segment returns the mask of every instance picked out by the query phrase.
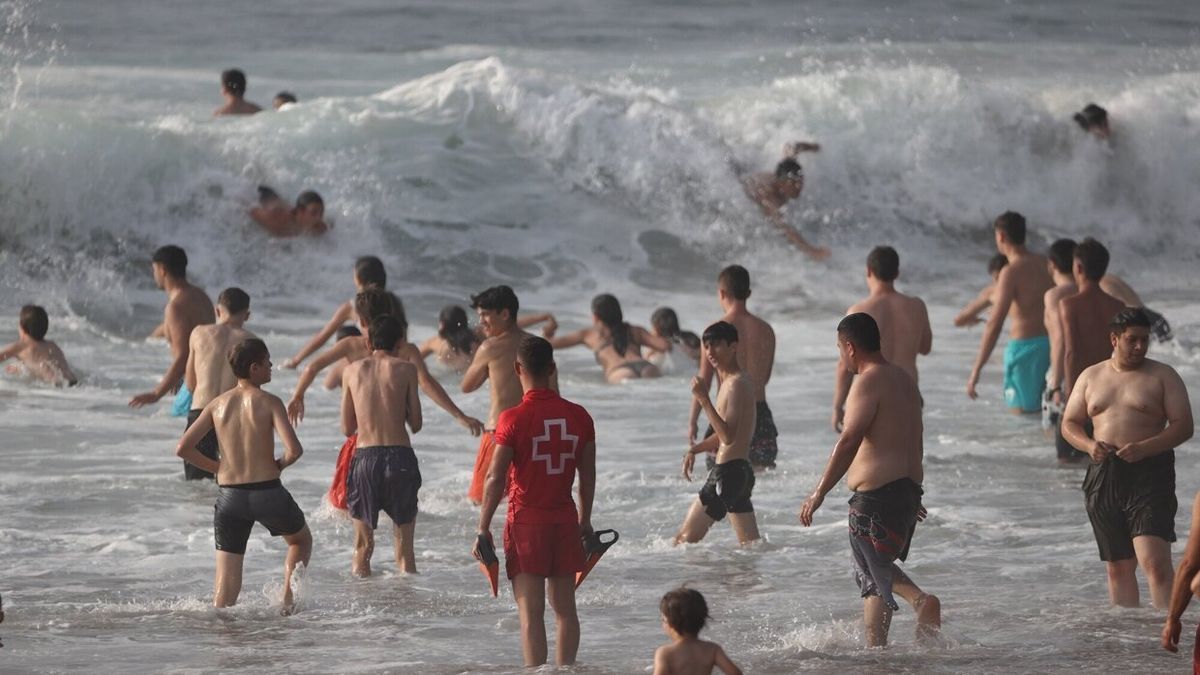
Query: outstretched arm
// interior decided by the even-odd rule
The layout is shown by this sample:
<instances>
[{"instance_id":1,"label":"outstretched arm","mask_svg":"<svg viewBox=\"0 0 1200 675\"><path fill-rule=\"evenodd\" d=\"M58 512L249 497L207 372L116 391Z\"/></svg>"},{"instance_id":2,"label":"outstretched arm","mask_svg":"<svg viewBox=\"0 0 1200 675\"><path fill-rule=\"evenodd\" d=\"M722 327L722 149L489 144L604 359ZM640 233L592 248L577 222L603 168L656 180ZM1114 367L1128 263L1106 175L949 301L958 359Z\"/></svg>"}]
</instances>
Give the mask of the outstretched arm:
<instances>
[{"instance_id":1,"label":"outstretched arm","mask_svg":"<svg viewBox=\"0 0 1200 675\"><path fill-rule=\"evenodd\" d=\"M339 306L330 319L302 348L295 356L285 361L284 366L288 368L296 368L309 356L323 346L351 316L353 312L352 304L348 301Z\"/></svg>"},{"instance_id":2,"label":"outstretched arm","mask_svg":"<svg viewBox=\"0 0 1200 675\"><path fill-rule=\"evenodd\" d=\"M567 348L584 344L585 339L590 329L585 328L559 337L552 337L548 339L551 345L555 350Z\"/></svg>"},{"instance_id":3,"label":"outstretched arm","mask_svg":"<svg viewBox=\"0 0 1200 675\"><path fill-rule=\"evenodd\" d=\"M990 306L994 289L994 283L984 287L975 298L964 307L954 319L954 325L957 327L964 327L976 324L982 322L978 315Z\"/></svg>"},{"instance_id":4,"label":"outstretched arm","mask_svg":"<svg viewBox=\"0 0 1200 675\"><path fill-rule=\"evenodd\" d=\"M438 381L431 374L423 359L414 353L414 358L407 359L417 368L418 383L422 391L432 399L434 403L440 407L471 432L472 436L479 436L482 432L484 425L480 420L467 416L453 401ZM421 412L417 410L418 418Z\"/></svg>"},{"instance_id":5,"label":"outstretched arm","mask_svg":"<svg viewBox=\"0 0 1200 675\"><path fill-rule=\"evenodd\" d=\"M1015 296L1015 278L1011 277L1012 266L1002 269L998 278L993 311L988 320L982 336L978 354L967 385L967 395L973 399L978 397L975 389L984 366L990 358L1001 333L1007 315Z\"/></svg>"},{"instance_id":6,"label":"outstretched arm","mask_svg":"<svg viewBox=\"0 0 1200 675\"><path fill-rule=\"evenodd\" d=\"M345 357L350 350L350 344L348 339L335 344L315 358L302 372L295 389L287 405L288 416L292 424L298 424L304 418L304 395L317 376L323 369Z\"/></svg>"}]
</instances>

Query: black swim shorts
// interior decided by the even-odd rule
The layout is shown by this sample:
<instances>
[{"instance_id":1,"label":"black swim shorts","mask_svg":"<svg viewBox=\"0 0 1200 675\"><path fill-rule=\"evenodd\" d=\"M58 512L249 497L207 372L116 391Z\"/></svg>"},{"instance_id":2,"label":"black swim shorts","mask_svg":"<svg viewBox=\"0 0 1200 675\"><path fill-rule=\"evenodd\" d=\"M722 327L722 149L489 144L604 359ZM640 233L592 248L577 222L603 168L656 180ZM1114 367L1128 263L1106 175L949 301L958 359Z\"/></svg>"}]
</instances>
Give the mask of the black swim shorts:
<instances>
[{"instance_id":1,"label":"black swim shorts","mask_svg":"<svg viewBox=\"0 0 1200 675\"><path fill-rule=\"evenodd\" d=\"M414 521L418 511L418 491L423 483L414 451L408 446L376 446L358 449L353 459L347 482L347 505L351 517L369 524L373 530L378 526L378 515L381 510L387 513L395 525L404 525Z\"/></svg>"},{"instance_id":2,"label":"black swim shorts","mask_svg":"<svg viewBox=\"0 0 1200 675\"><path fill-rule=\"evenodd\" d=\"M750 462L744 459L737 459L722 464L718 464L710 471L705 484L699 492L699 497L708 515L716 521L720 521L729 513L747 513L754 512L750 497L755 483L755 475Z\"/></svg>"},{"instance_id":3,"label":"black swim shorts","mask_svg":"<svg viewBox=\"0 0 1200 675\"><path fill-rule=\"evenodd\" d=\"M196 445L201 454L215 461L219 460L219 454L217 438L214 427ZM184 461L184 472L185 480L215 479L214 475ZM202 409L194 409L189 411L185 430L193 425L202 413Z\"/></svg>"},{"instance_id":4,"label":"black swim shorts","mask_svg":"<svg viewBox=\"0 0 1200 675\"><path fill-rule=\"evenodd\" d=\"M1155 536L1170 542L1175 542L1174 520L1178 506L1175 489L1174 451L1172 450L1134 463L1128 463L1112 454L1099 464L1090 463L1082 485L1085 496L1085 504L1097 543L1101 560L1109 562L1136 558L1132 539L1139 536Z\"/></svg>"},{"instance_id":5,"label":"black swim shorts","mask_svg":"<svg viewBox=\"0 0 1200 675\"><path fill-rule=\"evenodd\" d=\"M304 514L278 479L263 482L220 486L214 509L214 530L216 550L244 555L251 530L256 521L266 527L272 536L291 535L303 529L306 524Z\"/></svg>"},{"instance_id":6,"label":"black swim shorts","mask_svg":"<svg viewBox=\"0 0 1200 675\"><path fill-rule=\"evenodd\" d=\"M849 501L849 536L856 580L862 597L879 596L894 612L898 607L892 593L892 585L898 571L894 561L906 559L915 528L923 494L922 487L908 478L901 478L871 491L855 491Z\"/></svg>"}]
</instances>

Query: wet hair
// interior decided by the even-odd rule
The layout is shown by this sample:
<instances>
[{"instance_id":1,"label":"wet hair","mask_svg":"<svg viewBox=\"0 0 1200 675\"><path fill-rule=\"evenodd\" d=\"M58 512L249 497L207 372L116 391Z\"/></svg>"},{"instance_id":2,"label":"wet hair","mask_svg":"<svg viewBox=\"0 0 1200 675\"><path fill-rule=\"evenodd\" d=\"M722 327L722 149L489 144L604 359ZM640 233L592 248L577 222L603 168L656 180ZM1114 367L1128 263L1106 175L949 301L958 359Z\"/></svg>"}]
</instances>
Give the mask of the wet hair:
<instances>
[{"instance_id":1,"label":"wet hair","mask_svg":"<svg viewBox=\"0 0 1200 675\"><path fill-rule=\"evenodd\" d=\"M517 354L517 359L524 370L534 377L540 378L549 376L554 370L553 346L546 340L540 337L530 335L523 338L518 347Z\"/></svg>"},{"instance_id":2,"label":"wet hair","mask_svg":"<svg viewBox=\"0 0 1200 675\"><path fill-rule=\"evenodd\" d=\"M720 273L718 277L718 283L719 287L725 289L737 300L745 300L749 297L751 292L750 277L749 272L742 265L731 265L724 268Z\"/></svg>"},{"instance_id":3,"label":"wet hair","mask_svg":"<svg viewBox=\"0 0 1200 675\"><path fill-rule=\"evenodd\" d=\"M250 306L250 296L243 290L236 287L231 287L223 290L218 297L218 304L225 309L231 314L237 314L248 310Z\"/></svg>"},{"instance_id":4,"label":"wet hair","mask_svg":"<svg viewBox=\"0 0 1200 675\"><path fill-rule=\"evenodd\" d=\"M499 285L487 289L476 295L471 296L472 308L493 311L509 310L509 319L515 321L519 310L519 301L512 288L506 285Z\"/></svg>"},{"instance_id":5,"label":"wet hair","mask_svg":"<svg viewBox=\"0 0 1200 675\"><path fill-rule=\"evenodd\" d=\"M369 255L360 257L356 260L354 270L355 278L363 288L377 288L382 289L386 288L387 276L383 263L378 257Z\"/></svg>"},{"instance_id":6,"label":"wet hair","mask_svg":"<svg viewBox=\"0 0 1200 675\"><path fill-rule=\"evenodd\" d=\"M594 297L591 304L591 309L596 318L607 328L612 346L618 355L624 355L630 343L630 326L624 322L622 309L616 297L610 294L601 294Z\"/></svg>"},{"instance_id":7,"label":"wet hair","mask_svg":"<svg viewBox=\"0 0 1200 675\"><path fill-rule=\"evenodd\" d=\"M656 310L651 317L651 324L660 335L671 339L683 344L692 349L700 348L701 342L700 337L693 332L681 330L677 315L673 309L668 307L663 307Z\"/></svg>"},{"instance_id":8,"label":"wet hair","mask_svg":"<svg viewBox=\"0 0 1200 675\"><path fill-rule=\"evenodd\" d=\"M703 595L698 591L684 587L680 587L666 593L661 599L659 609L666 622L673 630L682 635L696 637L705 626L710 617L706 601Z\"/></svg>"},{"instance_id":9,"label":"wet hair","mask_svg":"<svg viewBox=\"0 0 1200 675\"><path fill-rule=\"evenodd\" d=\"M735 326L725 321L719 321L712 324L705 329L701 337L702 343L706 345L718 342L728 344L733 344L738 342L738 332Z\"/></svg>"},{"instance_id":10,"label":"wet hair","mask_svg":"<svg viewBox=\"0 0 1200 675\"><path fill-rule=\"evenodd\" d=\"M346 324L341 326L337 329L335 342L336 342L349 337L361 337L361 332L358 327L350 324Z\"/></svg>"},{"instance_id":11,"label":"wet hair","mask_svg":"<svg viewBox=\"0 0 1200 675\"><path fill-rule=\"evenodd\" d=\"M1143 327L1148 329L1152 328L1153 323L1148 313L1142 308L1126 308L1114 315L1109 325L1110 334L1119 335L1123 334L1126 328L1131 327Z\"/></svg>"},{"instance_id":12,"label":"wet hair","mask_svg":"<svg viewBox=\"0 0 1200 675\"><path fill-rule=\"evenodd\" d=\"M1069 275L1072 273L1072 262L1077 244L1073 239L1064 238L1059 239L1052 243L1048 251L1047 257L1056 269L1061 273Z\"/></svg>"},{"instance_id":13,"label":"wet hair","mask_svg":"<svg viewBox=\"0 0 1200 675\"><path fill-rule=\"evenodd\" d=\"M1110 255L1107 249L1098 241L1089 236L1077 244L1073 252L1073 259L1080 261L1085 278L1092 281L1098 281L1103 278L1109 265Z\"/></svg>"},{"instance_id":14,"label":"wet hair","mask_svg":"<svg viewBox=\"0 0 1200 675\"><path fill-rule=\"evenodd\" d=\"M369 326L378 318L387 314L395 317L407 326L406 315L401 301L392 293L380 288L367 288L356 295L354 303L355 310L362 323Z\"/></svg>"},{"instance_id":15,"label":"wet hair","mask_svg":"<svg viewBox=\"0 0 1200 675\"><path fill-rule=\"evenodd\" d=\"M295 205L296 209L302 209L314 204L319 204L324 208L324 202L322 198L317 192L309 190L301 193L297 198Z\"/></svg>"},{"instance_id":16,"label":"wet hair","mask_svg":"<svg viewBox=\"0 0 1200 675\"><path fill-rule=\"evenodd\" d=\"M803 172L801 164L792 158L787 158L778 163L775 170L775 177L778 179L795 179L803 177Z\"/></svg>"},{"instance_id":17,"label":"wet hair","mask_svg":"<svg viewBox=\"0 0 1200 675\"><path fill-rule=\"evenodd\" d=\"M999 254L992 255L987 264L987 269L989 274L998 274L1008 263L1007 257L1003 254Z\"/></svg>"},{"instance_id":18,"label":"wet hair","mask_svg":"<svg viewBox=\"0 0 1200 675\"><path fill-rule=\"evenodd\" d=\"M274 101L282 103L296 103L297 101L295 95L290 92L286 91L281 91L274 96Z\"/></svg>"},{"instance_id":19,"label":"wet hair","mask_svg":"<svg viewBox=\"0 0 1200 675\"><path fill-rule=\"evenodd\" d=\"M450 305L443 308L439 315L439 325L438 336L445 340L454 352L466 355L471 354L478 342L478 337L474 331L470 329L467 314L464 308L456 305Z\"/></svg>"},{"instance_id":20,"label":"wet hair","mask_svg":"<svg viewBox=\"0 0 1200 675\"><path fill-rule=\"evenodd\" d=\"M398 342L404 340L406 336L407 326L403 319L389 314L376 317L369 325L369 339L371 349L390 351L394 350Z\"/></svg>"},{"instance_id":21,"label":"wet hair","mask_svg":"<svg viewBox=\"0 0 1200 675\"><path fill-rule=\"evenodd\" d=\"M244 96L247 86L245 73L239 69L229 69L221 72L221 81L224 88L233 96L240 97Z\"/></svg>"},{"instance_id":22,"label":"wet hair","mask_svg":"<svg viewBox=\"0 0 1200 675\"><path fill-rule=\"evenodd\" d=\"M26 305L21 308L19 316L19 325L21 329L34 340L39 342L43 340L48 330L48 317L47 313L43 307L36 305Z\"/></svg>"},{"instance_id":23,"label":"wet hair","mask_svg":"<svg viewBox=\"0 0 1200 675\"><path fill-rule=\"evenodd\" d=\"M185 278L188 261L186 253L182 248L174 245L166 245L157 249L154 253L152 258L152 262L162 265L166 273L170 276L181 279Z\"/></svg>"},{"instance_id":24,"label":"wet hair","mask_svg":"<svg viewBox=\"0 0 1200 675\"><path fill-rule=\"evenodd\" d=\"M1003 232L1009 242L1015 245L1024 245L1026 238L1026 220L1020 213L1013 211L1007 211L996 218L994 222L994 229Z\"/></svg>"},{"instance_id":25,"label":"wet hair","mask_svg":"<svg viewBox=\"0 0 1200 675\"><path fill-rule=\"evenodd\" d=\"M1107 111L1100 106L1094 103L1090 103L1080 112L1076 113L1073 117L1074 120L1083 130L1088 131L1092 128L1098 126L1107 126L1108 120Z\"/></svg>"},{"instance_id":26,"label":"wet hair","mask_svg":"<svg viewBox=\"0 0 1200 675\"><path fill-rule=\"evenodd\" d=\"M260 204L265 204L271 201L281 201L281 198L277 192L271 187L264 185L259 185L257 189L259 197Z\"/></svg>"},{"instance_id":27,"label":"wet hair","mask_svg":"<svg viewBox=\"0 0 1200 675\"><path fill-rule=\"evenodd\" d=\"M877 323L868 313L858 312L844 317L837 326L837 333L839 338L852 344L857 348L869 353L879 352L881 348L881 338Z\"/></svg>"},{"instance_id":28,"label":"wet hair","mask_svg":"<svg viewBox=\"0 0 1200 675\"><path fill-rule=\"evenodd\" d=\"M881 281L888 282L894 281L898 277L899 269L899 256L895 249L889 246L878 246L871 251L867 258L867 266L872 275Z\"/></svg>"},{"instance_id":29,"label":"wet hair","mask_svg":"<svg viewBox=\"0 0 1200 675\"><path fill-rule=\"evenodd\" d=\"M258 338L248 338L229 349L228 359L235 376L240 379L247 379L250 375L250 369L253 364L261 363L269 357L269 352L264 342Z\"/></svg>"}]
</instances>

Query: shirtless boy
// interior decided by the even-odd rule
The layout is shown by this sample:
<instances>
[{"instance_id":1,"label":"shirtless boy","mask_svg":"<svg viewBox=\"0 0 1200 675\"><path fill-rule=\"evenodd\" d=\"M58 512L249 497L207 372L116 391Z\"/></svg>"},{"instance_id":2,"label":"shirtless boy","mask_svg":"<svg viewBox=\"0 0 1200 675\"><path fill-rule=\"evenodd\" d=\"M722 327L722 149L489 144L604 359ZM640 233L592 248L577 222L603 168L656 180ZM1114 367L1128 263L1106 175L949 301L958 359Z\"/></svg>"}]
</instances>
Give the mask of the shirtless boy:
<instances>
[{"instance_id":1,"label":"shirtless boy","mask_svg":"<svg viewBox=\"0 0 1200 675\"><path fill-rule=\"evenodd\" d=\"M882 337L882 352L886 360L902 368L912 376L914 383L919 383L916 364L918 355L929 355L932 345L932 332L925 303L919 298L902 294L896 291L894 283L899 273L899 255L891 246L881 246L872 250L867 259L866 279L869 292L868 297L851 306L846 314L865 312L875 319ZM844 363L838 363L835 375L835 392L833 406L832 426L835 432L840 432L844 413L844 405L854 376Z\"/></svg>"},{"instance_id":2,"label":"shirtless boy","mask_svg":"<svg viewBox=\"0 0 1200 675\"><path fill-rule=\"evenodd\" d=\"M1194 428L1190 402L1183 381L1171 366L1146 358L1152 321L1142 309L1124 309L1111 319L1109 330L1111 357L1084 370L1075 383L1064 414L1063 434L1073 447L1085 449L1092 459L1083 482L1085 504L1102 559L1106 563L1110 603L1126 607L1139 606L1139 594L1135 571L1140 566L1146 575L1153 605L1160 609L1168 608L1173 578L1170 543L1175 541L1174 520L1177 509L1174 449L1192 437ZM1095 427L1090 435L1085 427L1089 422Z\"/></svg>"},{"instance_id":3,"label":"shirtless boy","mask_svg":"<svg viewBox=\"0 0 1200 675\"><path fill-rule=\"evenodd\" d=\"M250 217L274 237L292 237L304 235L321 235L328 231L329 225L323 220L325 208L324 201L316 191L304 191L298 196L294 207L290 208L273 189L263 186L259 186L260 204L249 211Z\"/></svg>"},{"instance_id":4,"label":"shirtless boy","mask_svg":"<svg viewBox=\"0 0 1200 675\"><path fill-rule=\"evenodd\" d=\"M0 350L0 363L16 357L21 362L24 372L37 379L50 384L73 386L77 385L77 379L70 367L61 349L54 342L44 339L48 329L48 316L44 308L36 305L24 305L20 311L18 325L18 340ZM12 364L8 368L10 373L16 370Z\"/></svg>"},{"instance_id":5,"label":"shirtless boy","mask_svg":"<svg viewBox=\"0 0 1200 675\"><path fill-rule=\"evenodd\" d=\"M715 667L726 675L741 675L742 671L729 658L719 644L699 639L698 635L710 617L704 596L697 590L681 587L665 594L660 602L663 631L672 639L672 644L660 647L655 651L653 675L709 675Z\"/></svg>"},{"instance_id":6,"label":"shirtless boy","mask_svg":"<svg viewBox=\"0 0 1200 675\"><path fill-rule=\"evenodd\" d=\"M172 353L172 362L153 391L134 396L129 403L130 407L138 408L156 402L168 393L177 390L184 377L188 358L191 332L196 326L210 324L215 321L215 312L211 301L203 289L189 283L186 276L187 258L185 251L178 246L168 245L156 250L152 259L152 271L156 285L167 293L168 300L164 310L164 321L151 335L166 337Z\"/></svg>"},{"instance_id":7,"label":"shirtless boy","mask_svg":"<svg viewBox=\"0 0 1200 675\"><path fill-rule=\"evenodd\" d=\"M509 503L503 537L506 570L519 611L525 667L535 667L546 663L548 650L544 621L545 600L548 594L557 619L556 662L559 667L574 664L581 635L575 600L576 574L584 569L586 563L582 537L592 534L591 517L595 486L595 436L593 420L584 408L560 397L553 385L556 368L551 345L541 337L525 336L518 345L513 372L523 391L522 401L499 415L495 435L496 445L487 477L474 554L480 558L480 541L492 542L490 525L508 482ZM579 478L579 511L572 499L572 487L577 473Z\"/></svg>"},{"instance_id":8,"label":"shirtless boy","mask_svg":"<svg viewBox=\"0 0 1200 675\"><path fill-rule=\"evenodd\" d=\"M894 562L906 559L916 523L925 516L921 502L923 474L923 427L917 386L905 370L888 362L881 352L880 331L869 314L850 314L839 323L837 343L842 362L857 373L846 402L844 426L819 484L801 506L799 517L805 527L812 525L814 513L844 475L853 494L849 502L849 530L856 579L864 601L867 646L886 646L892 613L899 609L892 593L909 601L917 615L917 639L935 634L941 625L939 598L923 592Z\"/></svg>"},{"instance_id":9,"label":"shirtless boy","mask_svg":"<svg viewBox=\"0 0 1200 675\"><path fill-rule=\"evenodd\" d=\"M254 338L238 343L229 354L229 364L238 381L233 389L218 396L206 405L197 421L185 431L176 453L186 462L216 475L220 487L214 510L214 533L217 552L214 607L227 607L236 604L242 585L243 562L248 538L255 522L262 524L274 536L282 536L288 545L284 574L282 609L285 614L292 613L294 606L291 578L297 565L307 565L311 553L312 539L302 511L279 480L282 470L296 462L304 452L280 400L260 388L270 381L272 366L267 348L261 340ZM222 451L220 461L215 461L200 453L195 446L214 428ZM274 452L274 434L279 436L285 448L283 458L275 459Z\"/></svg>"},{"instance_id":10,"label":"shirtless boy","mask_svg":"<svg viewBox=\"0 0 1200 675\"><path fill-rule=\"evenodd\" d=\"M187 426L194 424L209 401L236 386L237 380L229 364L228 353L233 346L255 336L242 328L250 313L250 298L242 289L234 287L223 290L218 299L216 324L198 326L192 331L189 341L189 352L185 374L185 385L192 394L192 404L187 419ZM213 460L219 460L219 449L215 432L211 431L198 443L198 451ZM185 480L212 479L216 476L184 462Z\"/></svg>"},{"instance_id":11,"label":"shirtless boy","mask_svg":"<svg viewBox=\"0 0 1200 675\"><path fill-rule=\"evenodd\" d=\"M720 321L708 327L702 335L704 357L718 373L720 381L716 405L710 400L708 388L699 376L693 378L692 393L708 418L715 433L686 451L682 467L683 476L690 482L696 454L716 452L716 462L675 538L675 543L694 543L702 540L714 522L721 520L728 514L739 543L744 546L760 539L751 498L756 477L748 458L751 440L755 427L755 383L738 362L738 331L731 323Z\"/></svg>"},{"instance_id":12,"label":"shirtless boy","mask_svg":"<svg viewBox=\"0 0 1200 675\"><path fill-rule=\"evenodd\" d=\"M251 115L261 111L260 106L244 100L247 83L245 74L240 69L231 69L221 72L221 93L226 102L214 112L214 116L241 115Z\"/></svg>"},{"instance_id":13,"label":"shirtless boy","mask_svg":"<svg viewBox=\"0 0 1200 675\"><path fill-rule=\"evenodd\" d=\"M1046 372L1049 368L1050 346L1044 323L1043 295L1054 285L1046 268L1046 258L1026 250L1026 221L1021 214L1009 211L999 216L994 223L996 247L1009 261L997 278L993 310L984 329L978 354L966 387L967 395L972 399L977 398L976 387L982 371L998 340L1006 318L1012 309L1013 320L1004 356L1004 398L1009 410L1015 414L1040 412Z\"/></svg>"},{"instance_id":14,"label":"shirtless boy","mask_svg":"<svg viewBox=\"0 0 1200 675\"><path fill-rule=\"evenodd\" d=\"M330 319L301 349L297 354L283 363L285 368L296 368L309 356L321 348L346 323L355 321L355 297L351 297L337 308ZM382 261L376 256L361 256L355 262L353 275L356 294L364 290L375 288L382 290L386 289L387 275ZM403 312L403 306L401 302L399 311Z\"/></svg>"},{"instance_id":15,"label":"shirtless boy","mask_svg":"<svg viewBox=\"0 0 1200 675\"><path fill-rule=\"evenodd\" d=\"M395 559L402 573L416 573L413 540L421 475L406 425L415 434L422 428L422 412L417 387L417 370L412 364L395 356L396 347L404 341L407 325L399 317L384 315L374 319L367 329L370 355L351 364L345 369L341 410L342 431L347 437L358 434L357 447L348 476L347 501L355 531L353 574L362 577L371 576L370 562L374 547L374 535L380 510L386 512L393 523Z\"/></svg>"},{"instance_id":16,"label":"shirtless boy","mask_svg":"<svg viewBox=\"0 0 1200 675\"><path fill-rule=\"evenodd\" d=\"M753 384L756 410L754 431L750 443L748 460L755 469L774 468L778 452L777 439L778 434L771 410L766 400L766 387L772 373L775 356L775 334L770 324L747 310L747 301L751 294L750 275L741 265L731 265L722 270L718 278L718 300L725 313L720 320L731 324L737 329L737 363L749 376L749 381ZM690 447L696 438L701 407L698 399L694 399L690 411L687 440ZM713 364L706 358L701 358L698 376L706 391L710 388L715 371ZM712 469L712 456L706 458L706 466Z\"/></svg>"},{"instance_id":17,"label":"shirtless boy","mask_svg":"<svg viewBox=\"0 0 1200 675\"><path fill-rule=\"evenodd\" d=\"M789 202L798 198L804 188L804 178L802 166L794 159L800 152L818 152L821 148L816 143L787 143L784 152L784 158L777 166L773 173L756 173L742 179L743 190L750 199L755 202L769 222L778 228L793 245L810 257L818 260L826 258L831 254L828 248L814 246L806 241L797 230L787 223L782 214L782 210Z\"/></svg>"},{"instance_id":18,"label":"shirtless boy","mask_svg":"<svg viewBox=\"0 0 1200 675\"><path fill-rule=\"evenodd\" d=\"M998 253L988 260L987 269L991 282L981 289L977 296L964 307L954 319L953 323L955 327L967 327L985 322L978 315L993 304L997 280L1000 272L1009 262L1003 254Z\"/></svg>"}]
</instances>

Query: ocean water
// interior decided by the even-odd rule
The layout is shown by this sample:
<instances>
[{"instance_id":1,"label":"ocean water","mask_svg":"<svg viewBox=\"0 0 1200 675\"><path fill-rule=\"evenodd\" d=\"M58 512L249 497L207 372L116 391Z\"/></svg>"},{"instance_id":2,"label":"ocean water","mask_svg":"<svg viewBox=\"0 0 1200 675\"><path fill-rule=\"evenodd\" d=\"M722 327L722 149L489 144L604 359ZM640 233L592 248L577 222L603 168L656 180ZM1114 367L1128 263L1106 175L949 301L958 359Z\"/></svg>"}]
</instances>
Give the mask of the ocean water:
<instances>
[{"instance_id":1,"label":"ocean water","mask_svg":"<svg viewBox=\"0 0 1200 675\"><path fill-rule=\"evenodd\" d=\"M689 401L686 374L610 387L585 351L560 353L563 391L596 417L599 451L595 523L623 535L579 592L583 636L576 673L648 672L660 636L657 598L684 581L706 593L714 619L706 633L748 672L1182 672L1187 662L1158 648L1162 611L1112 609L1079 489L1081 470L1058 468L1036 422L1004 413L998 355L987 368L976 403L963 394L980 331L953 329L950 319L986 280L991 217L1010 208L1028 216L1036 249L1057 237L1095 235L1113 250L1113 267L1176 326L1176 340L1151 352L1178 369L1194 393L1200 385L1200 303L1196 302L1200 195L1200 8L1189 2L934 3L418 2L0 2L0 339L15 339L18 307L37 301L84 384L63 392L0 374L0 587L8 617L0 627L0 672L197 672L278 668L300 672L519 672L519 629L510 590L493 600L469 554L477 513L464 498L477 443L437 409L414 440L425 480L417 529L418 577L394 574L383 538L370 581L350 578L351 525L321 504L339 444L336 394L312 389L300 435L307 454L283 479L309 517L315 541L312 565L300 582L298 615L277 616L283 545L255 529L240 606L219 613L211 608L213 486L183 484L173 450L184 425L162 405L135 412L125 402L157 381L169 359L165 345L144 340L162 314L147 262L154 247L173 242L188 249L190 278L213 293L236 284L252 295L252 327L283 361L353 292L349 267L357 254L381 255L420 340L433 332L438 308L498 282L514 285L526 309L555 311L565 329L586 324L592 294L615 292L631 321L645 325L653 308L670 304L693 331L719 316L713 281L723 264L745 263L755 280L752 304L779 332L778 365L768 393L781 434L779 470L759 480L753 500L765 542L741 551L723 523L701 544L674 549L669 543L698 487L677 475ZM919 528L906 569L944 603L944 644L914 645L912 611L901 609L887 651L861 648L861 604L850 574L842 487L830 495L810 530L795 519L836 438L828 428L838 317L861 294L865 253L886 242L901 252L901 289L926 298L934 325L934 353L920 362L925 407L927 522ZM788 217L808 238L835 250L829 262L811 263L780 244L740 193L733 166L771 168L786 140L816 139L823 152L804 156L808 186ZM244 217L262 182L289 196L310 187L324 194L335 229L321 241L270 241ZM267 105L278 89L296 92L300 105L250 118L213 120L219 70L236 65L249 73L249 99ZM1108 108L1119 140L1109 149L1077 131L1069 115L1093 99ZM1180 555L1200 478L1190 443L1177 455ZM459 394L452 374L441 379L465 411L484 417L487 393ZM281 369L267 389L286 399L297 375Z\"/></svg>"}]
</instances>

